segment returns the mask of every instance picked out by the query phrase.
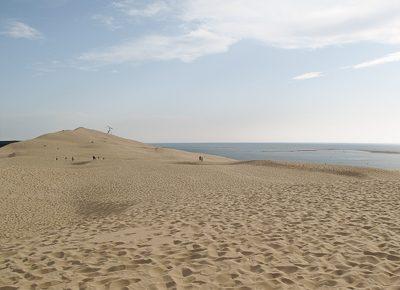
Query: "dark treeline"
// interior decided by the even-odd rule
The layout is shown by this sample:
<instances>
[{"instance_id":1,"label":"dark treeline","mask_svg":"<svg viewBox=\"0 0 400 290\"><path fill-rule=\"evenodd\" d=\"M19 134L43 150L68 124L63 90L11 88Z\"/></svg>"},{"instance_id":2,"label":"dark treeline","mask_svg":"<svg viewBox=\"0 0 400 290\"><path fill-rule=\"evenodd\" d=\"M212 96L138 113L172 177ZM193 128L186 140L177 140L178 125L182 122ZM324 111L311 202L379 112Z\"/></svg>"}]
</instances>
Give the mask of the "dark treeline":
<instances>
[{"instance_id":1,"label":"dark treeline","mask_svg":"<svg viewBox=\"0 0 400 290\"><path fill-rule=\"evenodd\" d=\"M0 148L9 144L14 143L19 141L13 141L15 140L11 141L0 141Z\"/></svg>"}]
</instances>

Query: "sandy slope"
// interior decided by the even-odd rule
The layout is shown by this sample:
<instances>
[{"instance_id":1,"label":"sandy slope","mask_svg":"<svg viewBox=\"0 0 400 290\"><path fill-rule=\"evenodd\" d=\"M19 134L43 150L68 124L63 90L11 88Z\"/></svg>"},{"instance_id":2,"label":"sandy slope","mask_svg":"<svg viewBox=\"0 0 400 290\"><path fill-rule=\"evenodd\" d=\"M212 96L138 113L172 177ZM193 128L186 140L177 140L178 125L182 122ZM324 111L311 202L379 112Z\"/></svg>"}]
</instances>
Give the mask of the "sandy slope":
<instances>
[{"instance_id":1,"label":"sandy slope","mask_svg":"<svg viewBox=\"0 0 400 290\"><path fill-rule=\"evenodd\" d=\"M43 289L128 289L182 289L199 288L204 289L237 288L247 289L314 288L353 288L400 289L400 173L394 172L343 167L286 164L262 161L252 162L236 162L222 157L206 156L203 163L197 162L198 154L154 147L79 127L73 131L66 131L45 135L29 141L12 144L0 149L0 287Z\"/></svg>"}]
</instances>

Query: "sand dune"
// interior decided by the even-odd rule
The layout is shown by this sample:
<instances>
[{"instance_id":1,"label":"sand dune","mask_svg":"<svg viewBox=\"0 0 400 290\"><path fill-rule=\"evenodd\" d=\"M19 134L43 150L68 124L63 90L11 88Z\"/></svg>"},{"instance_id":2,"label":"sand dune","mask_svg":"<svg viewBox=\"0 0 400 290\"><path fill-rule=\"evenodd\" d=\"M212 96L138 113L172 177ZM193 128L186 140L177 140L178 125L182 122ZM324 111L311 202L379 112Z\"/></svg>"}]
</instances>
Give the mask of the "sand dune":
<instances>
[{"instance_id":1,"label":"sand dune","mask_svg":"<svg viewBox=\"0 0 400 290\"><path fill-rule=\"evenodd\" d=\"M400 289L400 173L391 171L321 165L288 164L264 161L240 162L221 157L205 155L205 162L198 162L198 154L156 147L79 127L75 130L48 134L29 141L10 144L0 149L0 289L157 289L339 289L348 288L383 289Z\"/></svg>"}]
</instances>

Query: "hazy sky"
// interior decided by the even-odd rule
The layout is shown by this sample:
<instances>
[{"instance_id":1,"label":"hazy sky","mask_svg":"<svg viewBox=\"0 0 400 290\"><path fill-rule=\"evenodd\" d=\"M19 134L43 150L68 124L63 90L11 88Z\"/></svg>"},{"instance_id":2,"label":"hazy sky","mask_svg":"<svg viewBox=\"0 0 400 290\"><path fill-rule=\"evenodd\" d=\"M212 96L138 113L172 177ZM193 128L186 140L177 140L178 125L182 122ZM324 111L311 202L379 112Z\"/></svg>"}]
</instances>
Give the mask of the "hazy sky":
<instances>
[{"instance_id":1,"label":"hazy sky","mask_svg":"<svg viewBox=\"0 0 400 290\"><path fill-rule=\"evenodd\" d=\"M0 140L30 138L44 133L83 126L103 130L108 124L115 128L115 134L147 142L233 141L254 142L377 142L400 143L400 0L157 0L153 1L125 0L106 1L102 0L0 0Z\"/></svg>"}]
</instances>

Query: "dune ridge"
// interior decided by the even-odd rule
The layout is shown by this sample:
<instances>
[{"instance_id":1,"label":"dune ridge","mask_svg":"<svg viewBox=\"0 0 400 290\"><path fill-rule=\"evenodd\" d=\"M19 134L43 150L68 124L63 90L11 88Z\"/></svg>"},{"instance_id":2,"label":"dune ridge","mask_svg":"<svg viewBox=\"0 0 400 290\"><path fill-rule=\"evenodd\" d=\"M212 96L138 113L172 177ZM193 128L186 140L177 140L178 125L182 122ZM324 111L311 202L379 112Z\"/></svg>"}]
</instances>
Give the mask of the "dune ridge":
<instances>
[{"instance_id":1,"label":"dune ridge","mask_svg":"<svg viewBox=\"0 0 400 290\"><path fill-rule=\"evenodd\" d=\"M198 161L199 154L161 148L83 128L43 135L28 141L10 144L0 149L0 289L277 289L400 289L400 172L325 165L290 164L267 161L240 162L226 158L201 154L205 159L203 163Z\"/></svg>"}]
</instances>

